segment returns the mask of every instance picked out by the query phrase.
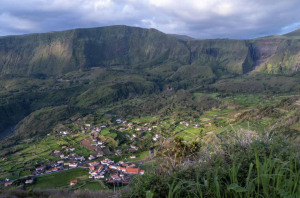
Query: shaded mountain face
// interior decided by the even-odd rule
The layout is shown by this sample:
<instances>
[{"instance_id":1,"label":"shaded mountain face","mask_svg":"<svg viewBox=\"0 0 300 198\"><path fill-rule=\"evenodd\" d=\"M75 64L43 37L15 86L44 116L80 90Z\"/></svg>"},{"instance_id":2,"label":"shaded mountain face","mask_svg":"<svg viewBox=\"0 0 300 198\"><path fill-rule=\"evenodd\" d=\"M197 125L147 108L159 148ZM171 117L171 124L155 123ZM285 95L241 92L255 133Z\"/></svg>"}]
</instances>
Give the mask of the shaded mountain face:
<instances>
[{"instance_id":1,"label":"shaded mountain face","mask_svg":"<svg viewBox=\"0 0 300 198\"><path fill-rule=\"evenodd\" d=\"M0 37L0 74L37 74L41 73L49 76L65 74L72 71L94 67L124 66L130 68L149 68L169 62L176 62L181 66L195 64L199 66L207 66L211 67L217 75L238 74L248 73L257 67L260 72L282 74L296 73L299 69L300 54L299 56L300 46L297 37L300 33L300 30L282 36L261 38L253 41L247 40L214 39L204 40L197 40L189 37L178 35L168 35L153 29L144 29L135 27L121 26L106 27L87 29L80 29L42 34L36 34L17 36Z\"/></svg>"},{"instance_id":2,"label":"shaded mountain face","mask_svg":"<svg viewBox=\"0 0 300 198\"><path fill-rule=\"evenodd\" d=\"M51 33L4 37L0 38L0 72L3 74L27 74L42 73L48 75L56 75L91 67L104 67L114 65L120 65L130 67L134 67L143 64L156 64L166 59L179 61L183 64L187 64L189 59L188 50L185 45L173 37L167 35L153 29L148 30L139 28L134 28L123 26L115 26L111 27L88 29L81 29Z\"/></svg>"},{"instance_id":3,"label":"shaded mountain face","mask_svg":"<svg viewBox=\"0 0 300 198\"><path fill-rule=\"evenodd\" d=\"M92 67L105 67L118 65L130 68L142 67L144 68L156 66L168 62L176 62L182 65L187 65L196 64L199 66L211 66L216 73L242 74L252 71L254 67L261 66L265 67L260 71L275 73L280 71L287 72L297 71L298 65L298 40L274 38L258 39L253 42L246 40L212 39L208 40L182 39L182 36L167 35L154 29L145 29L133 27L121 26L106 27L87 29L79 29L52 33L2 37L0 39L0 74L36 74L40 73L48 75L56 75L65 74L69 72ZM274 69L274 67L282 67L282 69ZM290 34L295 35L297 32Z\"/></svg>"}]
</instances>

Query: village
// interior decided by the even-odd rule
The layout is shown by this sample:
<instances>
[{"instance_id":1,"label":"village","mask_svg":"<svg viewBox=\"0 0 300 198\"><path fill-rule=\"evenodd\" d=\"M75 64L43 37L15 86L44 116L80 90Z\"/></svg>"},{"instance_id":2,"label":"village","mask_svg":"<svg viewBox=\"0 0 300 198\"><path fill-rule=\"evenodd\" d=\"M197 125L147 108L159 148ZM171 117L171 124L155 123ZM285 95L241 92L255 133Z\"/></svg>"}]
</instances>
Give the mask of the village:
<instances>
[{"instance_id":1,"label":"village","mask_svg":"<svg viewBox=\"0 0 300 198\"><path fill-rule=\"evenodd\" d=\"M20 187L28 189L66 188L79 189L108 189L116 185L122 186L134 181L132 178L139 175L146 175L155 169L157 165L156 160L158 148L173 137L177 136L182 137L185 142L198 141L203 138L204 134L207 138L232 128L227 122L234 122L239 115L249 109L242 109L215 109L205 112L198 118L188 117L175 118L169 117L161 118L152 116L140 117L137 118L129 116L125 118L117 116L104 115L96 119L87 117L74 120L67 124L61 125L56 129L40 138L35 137L19 141L14 147L3 150L0 160L0 188L16 188ZM255 130L260 130L272 124L272 120L263 119L259 124L254 124L243 122L234 127L235 129L252 127ZM250 99L242 95L233 99L238 101Z\"/></svg>"},{"instance_id":2,"label":"village","mask_svg":"<svg viewBox=\"0 0 300 198\"><path fill-rule=\"evenodd\" d=\"M155 165L156 148L160 147L164 142L177 135L183 137L184 141L198 140L203 132L208 132L212 130L221 130L221 128L212 123L221 116L220 111L215 111L215 115L211 116L206 116L198 120L185 120L177 121L172 119L160 120L154 117L149 116L140 118L127 118L109 117L96 122L90 122L76 121L68 125L61 127L59 131L54 131L48 134L40 141L35 140L34 138L23 141L20 145L25 147L8 156L4 156L0 166L10 168L11 172L2 171L3 179L0 183L6 187L23 185L26 188L40 188L39 186L47 187L46 181L40 182L41 178L45 178L54 175L54 177L72 172L74 176L65 177L63 184L65 188L80 188L89 181L99 181L103 186L118 185L124 185L129 184L133 176L147 174ZM18 159L19 156L24 159L23 166L17 166L13 165L13 161ZM52 186L57 186L54 182Z\"/></svg>"},{"instance_id":3,"label":"village","mask_svg":"<svg viewBox=\"0 0 300 198\"><path fill-rule=\"evenodd\" d=\"M132 123L130 123L120 118L115 120L115 124L111 125L105 124L101 126L93 126L90 124L84 124L80 135L85 135L85 138L80 141L81 145L90 151L88 157L75 153L77 152L76 148L63 145L58 149L51 152L51 156L55 159L60 159L47 164L43 163L36 167L34 169L29 176L11 180L7 178L2 182L6 188L7 187L13 185L13 183L19 179L23 179L24 184L27 185L34 184L36 177L60 172L78 168L83 169L87 169L88 178L92 180L102 180L108 183L115 184L128 184L133 176L138 175L144 175L146 171L139 167L139 164L143 164L145 160L149 159L154 156L154 150L149 148L146 153L145 158L141 159L134 155L130 155L125 158L127 161L120 160L115 162L115 161L109 158L109 156L115 158L122 155L124 149L119 148L115 148L113 153L108 154L109 146L105 140L105 138L101 139L101 132L104 128L106 130L113 126L118 127L119 131L125 131L127 128L136 132L131 135L126 134L125 138L132 142L139 138L147 132L158 127L156 126L148 126L148 124L144 124L144 127L136 126ZM66 138L73 135L73 136L78 137L79 135L66 130L65 130L53 135L57 138ZM126 149L126 152L132 154L138 152L139 148L138 146L132 144ZM162 137L160 133L156 133L151 138L154 143ZM74 186L78 183L75 178L70 181L69 186ZM48 134L50 138L53 134ZM3 161L7 160L5 157Z\"/></svg>"}]
</instances>

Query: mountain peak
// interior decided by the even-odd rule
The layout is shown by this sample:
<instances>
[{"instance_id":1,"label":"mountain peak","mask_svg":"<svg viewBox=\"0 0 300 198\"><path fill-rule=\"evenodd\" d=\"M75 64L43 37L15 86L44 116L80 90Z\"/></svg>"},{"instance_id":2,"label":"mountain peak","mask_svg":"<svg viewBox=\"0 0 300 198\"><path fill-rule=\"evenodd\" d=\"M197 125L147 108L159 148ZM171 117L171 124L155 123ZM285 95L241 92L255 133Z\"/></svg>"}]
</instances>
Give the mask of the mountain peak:
<instances>
[{"instance_id":1,"label":"mountain peak","mask_svg":"<svg viewBox=\"0 0 300 198\"><path fill-rule=\"evenodd\" d=\"M173 34L169 34L169 35L174 37L180 40L193 40L195 39L186 35Z\"/></svg>"},{"instance_id":2,"label":"mountain peak","mask_svg":"<svg viewBox=\"0 0 300 198\"><path fill-rule=\"evenodd\" d=\"M291 37L296 37L300 36L300 28L296 30L286 34L284 34L284 36Z\"/></svg>"}]
</instances>

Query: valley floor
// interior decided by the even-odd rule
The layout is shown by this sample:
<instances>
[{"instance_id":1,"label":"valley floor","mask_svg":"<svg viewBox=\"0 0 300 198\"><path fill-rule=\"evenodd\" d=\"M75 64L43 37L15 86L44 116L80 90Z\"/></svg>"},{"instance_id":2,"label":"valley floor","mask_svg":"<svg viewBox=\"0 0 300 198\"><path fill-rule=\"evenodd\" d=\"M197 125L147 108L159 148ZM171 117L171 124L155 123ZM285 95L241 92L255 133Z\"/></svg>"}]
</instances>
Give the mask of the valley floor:
<instances>
[{"instance_id":1,"label":"valley floor","mask_svg":"<svg viewBox=\"0 0 300 198\"><path fill-rule=\"evenodd\" d=\"M175 117L170 116L162 118L158 116L134 117L122 117L107 115L103 116L98 119L81 118L67 126L61 126L62 131L54 131L45 137L32 138L20 141L17 144L1 150L0 172L1 188L6 189L17 188L21 185L26 189L43 189L47 188L66 189L79 189L102 190L113 189L115 185L126 186L131 179L133 175L150 173L157 165L155 158L157 150L164 144L176 136L182 137L185 142L200 141L212 143L220 137L224 131L246 130L254 133L258 131L267 131L275 125L280 128L284 124L296 133L300 130L298 110L300 109L300 104L298 96L286 95L266 97L265 95L238 94L230 96L218 96L218 94L194 93L194 100L200 100L203 96L221 101L223 105L204 112L199 116L183 115ZM292 117L297 121L291 121ZM69 183L74 180L75 184ZM132 175L131 171L136 171Z\"/></svg>"}]
</instances>

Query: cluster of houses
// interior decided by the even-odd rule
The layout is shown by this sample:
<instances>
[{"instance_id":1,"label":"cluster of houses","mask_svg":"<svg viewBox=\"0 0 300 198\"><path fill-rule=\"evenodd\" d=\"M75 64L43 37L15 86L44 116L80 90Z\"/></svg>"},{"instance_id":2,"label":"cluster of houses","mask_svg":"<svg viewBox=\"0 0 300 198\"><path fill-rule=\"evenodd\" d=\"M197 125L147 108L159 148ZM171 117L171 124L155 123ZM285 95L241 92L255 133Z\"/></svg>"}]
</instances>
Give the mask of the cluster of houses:
<instances>
[{"instance_id":1,"label":"cluster of houses","mask_svg":"<svg viewBox=\"0 0 300 198\"><path fill-rule=\"evenodd\" d=\"M78 167L78 163L83 162L86 160L83 156L79 156L78 154L74 153L66 155L64 155L61 151L57 150L56 149L53 153L54 156L59 157L62 159L62 160L58 160L57 162L48 164L47 166L45 165L38 167L35 168L35 174L39 175L42 174L46 173L47 174L60 171L60 170L64 170L64 167L67 166L70 168L74 168ZM66 149L66 151L75 151L75 148L67 148L66 146L62 146L62 149ZM65 163L63 160L67 160L66 159L71 162L69 162Z\"/></svg>"},{"instance_id":2,"label":"cluster of houses","mask_svg":"<svg viewBox=\"0 0 300 198\"><path fill-rule=\"evenodd\" d=\"M13 184L13 180L12 182L9 178L7 178L3 181L5 182L4 185L5 187L10 186ZM29 179L25 181L25 184L31 184L35 181L33 179Z\"/></svg>"},{"instance_id":3,"label":"cluster of houses","mask_svg":"<svg viewBox=\"0 0 300 198\"><path fill-rule=\"evenodd\" d=\"M145 171L138 168L136 168L135 164L131 164L125 163L122 160L117 163L107 158L99 162L97 161L96 161L89 163L89 174L90 174L89 178L94 179L101 179L105 178L105 174L109 171L109 182L120 182L129 181L130 176L139 174L143 175Z\"/></svg>"},{"instance_id":4,"label":"cluster of houses","mask_svg":"<svg viewBox=\"0 0 300 198\"><path fill-rule=\"evenodd\" d=\"M189 123L185 121L181 121L180 124L185 125L187 128L189 125Z\"/></svg>"}]
</instances>

